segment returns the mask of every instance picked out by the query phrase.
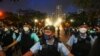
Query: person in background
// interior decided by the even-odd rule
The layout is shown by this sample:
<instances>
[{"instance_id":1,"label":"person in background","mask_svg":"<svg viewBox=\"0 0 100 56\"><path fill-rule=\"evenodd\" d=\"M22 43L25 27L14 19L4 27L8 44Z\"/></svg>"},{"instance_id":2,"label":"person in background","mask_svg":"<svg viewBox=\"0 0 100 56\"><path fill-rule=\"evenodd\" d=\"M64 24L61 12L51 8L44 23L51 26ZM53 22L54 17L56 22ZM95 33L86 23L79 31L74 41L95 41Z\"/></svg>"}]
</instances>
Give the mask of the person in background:
<instances>
[{"instance_id":1,"label":"person in background","mask_svg":"<svg viewBox=\"0 0 100 56\"><path fill-rule=\"evenodd\" d=\"M98 37L96 33L96 29L92 27L92 29L91 27L88 31L88 33L91 39L91 44L93 45L95 41Z\"/></svg>"},{"instance_id":2,"label":"person in background","mask_svg":"<svg viewBox=\"0 0 100 56\"><path fill-rule=\"evenodd\" d=\"M87 25L81 25L79 28L79 32L78 33L74 35L74 34L70 37L66 44L68 46L70 46L70 50L73 55L76 56L87 56L91 48L91 39L87 33L88 27Z\"/></svg>"},{"instance_id":3,"label":"person in background","mask_svg":"<svg viewBox=\"0 0 100 56\"><path fill-rule=\"evenodd\" d=\"M32 32L31 28L30 30L30 25L27 24L23 26L22 36L21 39L20 44L21 42L21 50L22 54L25 54L28 50L29 52L29 50L35 43L39 41L39 39L37 35L35 34L37 33Z\"/></svg>"},{"instance_id":4,"label":"person in background","mask_svg":"<svg viewBox=\"0 0 100 56\"><path fill-rule=\"evenodd\" d=\"M22 35L22 34L17 27L14 29L13 35L12 33L13 42L6 47L6 49L8 49L12 47L13 47L13 55L21 56L19 55L21 55L21 51L19 51L20 47L19 43L20 43Z\"/></svg>"},{"instance_id":5,"label":"person in background","mask_svg":"<svg viewBox=\"0 0 100 56\"><path fill-rule=\"evenodd\" d=\"M10 29L9 25L5 25L3 32L2 39L1 37L2 43L2 47L6 55L7 56L12 56L12 51L13 53L12 48L13 47L9 48L7 47L13 42L12 33L13 33Z\"/></svg>"},{"instance_id":6,"label":"person in background","mask_svg":"<svg viewBox=\"0 0 100 56\"><path fill-rule=\"evenodd\" d=\"M98 31L97 34L98 37L95 42L92 48L91 49L91 50L88 56L100 56L100 31ZM99 29L100 29L100 28L99 27Z\"/></svg>"}]
</instances>

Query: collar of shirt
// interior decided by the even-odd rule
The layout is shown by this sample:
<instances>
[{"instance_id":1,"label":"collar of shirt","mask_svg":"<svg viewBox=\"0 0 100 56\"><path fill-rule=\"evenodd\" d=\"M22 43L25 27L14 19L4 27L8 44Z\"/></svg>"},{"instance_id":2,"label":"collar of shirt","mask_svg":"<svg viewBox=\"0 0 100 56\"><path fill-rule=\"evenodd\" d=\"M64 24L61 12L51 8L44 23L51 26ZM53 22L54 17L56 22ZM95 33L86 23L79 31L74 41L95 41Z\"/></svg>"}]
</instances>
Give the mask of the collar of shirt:
<instances>
[{"instance_id":1,"label":"collar of shirt","mask_svg":"<svg viewBox=\"0 0 100 56\"><path fill-rule=\"evenodd\" d=\"M86 38L87 34L80 34L80 37L84 39Z\"/></svg>"},{"instance_id":2,"label":"collar of shirt","mask_svg":"<svg viewBox=\"0 0 100 56\"><path fill-rule=\"evenodd\" d=\"M53 45L54 41L54 38L53 38L49 40L46 40L46 43L49 45Z\"/></svg>"}]
</instances>

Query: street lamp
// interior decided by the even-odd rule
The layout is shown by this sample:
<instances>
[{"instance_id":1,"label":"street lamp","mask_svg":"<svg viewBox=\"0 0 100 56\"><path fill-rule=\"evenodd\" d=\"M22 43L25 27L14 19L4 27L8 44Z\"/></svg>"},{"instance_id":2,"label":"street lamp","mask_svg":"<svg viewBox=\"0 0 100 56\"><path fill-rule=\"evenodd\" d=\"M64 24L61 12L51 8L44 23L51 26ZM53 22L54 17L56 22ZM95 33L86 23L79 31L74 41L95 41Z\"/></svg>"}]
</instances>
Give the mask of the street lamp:
<instances>
[{"instance_id":1,"label":"street lamp","mask_svg":"<svg viewBox=\"0 0 100 56\"><path fill-rule=\"evenodd\" d=\"M33 21L36 23L39 21L36 19Z\"/></svg>"},{"instance_id":2,"label":"street lamp","mask_svg":"<svg viewBox=\"0 0 100 56\"><path fill-rule=\"evenodd\" d=\"M74 21L74 19L70 19L70 22L73 23Z\"/></svg>"}]
</instances>

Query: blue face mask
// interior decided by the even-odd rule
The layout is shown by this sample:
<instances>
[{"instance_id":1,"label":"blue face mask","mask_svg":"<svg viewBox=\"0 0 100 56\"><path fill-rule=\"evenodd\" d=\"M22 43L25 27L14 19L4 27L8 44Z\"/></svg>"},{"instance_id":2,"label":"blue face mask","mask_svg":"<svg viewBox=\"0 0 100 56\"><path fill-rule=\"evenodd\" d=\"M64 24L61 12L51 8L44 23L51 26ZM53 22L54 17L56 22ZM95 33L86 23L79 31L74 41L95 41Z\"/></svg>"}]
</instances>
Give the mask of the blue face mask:
<instances>
[{"instance_id":1,"label":"blue face mask","mask_svg":"<svg viewBox=\"0 0 100 56\"><path fill-rule=\"evenodd\" d=\"M47 40L51 39L51 36L49 35L44 34L44 38Z\"/></svg>"}]
</instances>

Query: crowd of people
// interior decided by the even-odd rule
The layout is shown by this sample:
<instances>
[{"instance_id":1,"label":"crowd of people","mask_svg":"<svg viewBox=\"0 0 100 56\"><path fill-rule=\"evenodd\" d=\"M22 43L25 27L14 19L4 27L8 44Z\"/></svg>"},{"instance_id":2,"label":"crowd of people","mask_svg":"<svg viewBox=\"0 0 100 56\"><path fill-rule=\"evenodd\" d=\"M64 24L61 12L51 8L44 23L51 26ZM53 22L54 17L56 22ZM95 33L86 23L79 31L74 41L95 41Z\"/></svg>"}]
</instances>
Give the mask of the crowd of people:
<instances>
[{"instance_id":1,"label":"crowd of people","mask_svg":"<svg viewBox=\"0 0 100 56\"><path fill-rule=\"evenodd\" d=\"M34 43L39 41L39 39L36 33L34 32L29 24L25 24L20 28L17 26L7 25L9 24L4 24L4 25L0 27L0 40L1 50L3 50L6 56L10 56L17 55L18 56L23 54L29 50L29 47L30 49L33 44L34 46Z\"/></svg>"},{"instance_id":2,"label":"crowd of people","mask_svg":"<svg viewBox=\"0 0 100 56\"><path fill-rule=\"evenodd\" d=\"M100 46L99 44L100 38L99 39L100 35L100 28L99 26L95 28L90 27L90 28L86 25L81 25L76 31L75 29L69 32L71 33L71 34L68 41L67 41L65 45L63 42L61 42L58 36L55 36L55 27L51 25L46 26L41 29L40 29L36 32L32 26L32 25L25 23L25 24L20 27L19 27L16 25L12 26L11 24L10 26L7 24L3 24L5 25L0 26L0 56L99 56L99 48L100 50L99 46ZM66 35L66 30L65 33Z\"/></svg>"}]
</instances>

